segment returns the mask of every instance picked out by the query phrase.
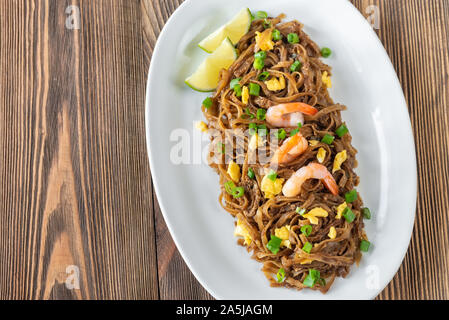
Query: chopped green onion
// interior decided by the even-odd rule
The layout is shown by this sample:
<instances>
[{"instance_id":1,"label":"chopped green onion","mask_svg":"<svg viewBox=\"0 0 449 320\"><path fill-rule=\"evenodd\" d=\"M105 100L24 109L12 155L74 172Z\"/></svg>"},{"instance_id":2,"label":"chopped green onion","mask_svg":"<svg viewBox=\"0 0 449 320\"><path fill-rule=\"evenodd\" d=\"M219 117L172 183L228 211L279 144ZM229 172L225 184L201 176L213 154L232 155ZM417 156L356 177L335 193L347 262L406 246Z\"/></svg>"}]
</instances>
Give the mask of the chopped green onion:
<instances>
[{"instance_id":1,"label":"chopped green onion","mask_svg":"<svg viewBox=\"0 0 449 320\"><path fill-rule=\"evenodd\" d=\"M312 226L310 225L305 225L301 227L300 230L305 236L309 236L311 234L312 230Z\"/></svg>"},{"instance_id":2,"label":"chopped green onion","mask_svg":"<svg viewBox=\"0 0 449 320\"><path fill-rule=\"evenodd\" d=\"M247 174L250 179L255 179L255 173L253 169L251 167L250 169L249 167L248 172Z\"/></svg>"},{"instance_id":3,"label":"chopped green onion","mask_svg":"<svg viewBox=\"0 0 449 320\"><path fill-rule=\"evenodd\" d=\"M265 64L264 59L258 58L256 58L253 65L256 70L262 70L264 68Z\"/></svg>"},{"instance_id":4,"label":"chopped green onion","mask_svg":"<svg viewBox=\"0 0 449 320\"><path fill-rule=\"evenodd\" d=\"M255 18L258 19L266 19L268 16L267 12L263 11L257 11L255 14Z\"/></svg>"},{"instance_id":5,"label":"chopped green onion","mask_svg":"<svg viewBox=\"0 0 449 320\"><path fill-rule=\"evenodd\" d=\"M349 207L346 207L343 212L342 214L344 218L345 218L348 223L352 223L355 219L356 217L355 215Z\"/></svg>"},{"instance_id":6,"label":"chopped green onion","mask_svg":"<svg viewBox=\"0 0 449 320\"><path fill-rule=\"evenodd\" d=\"M265 71L263 72L258 76L258 80L263 81L267 80L270 75L269 72Z\"/></svg>"},{"instance_id":7,"label":"chopped green onion","mask_svg":"<svg viewBox=\"0 0 449 320\"><path fill-rule=\"evenodd\" d=\"M244 188L242 187L235 187L232 191L232 196L235 198L239 198L243 196L244 194Z\"/></svg>"},{"instance_id":8,"label":"chopped green onion","mask_svg":"<svg viewBox=\"0 0 449 320\"><path fill-rule=\"evenodd\" d=\"M266 111L267 113L266 109L258 109L256 115L257 119L260 120L265 120L266 116Z\"/></svg>"},{"instance_id":9,"label":"chopped green onion","mask_svg":"<svg viewBox=\"0 0 449 320\"><path fill-rule=\"evenodd\" d=\"M284 282L285 278L285 270L282 268L280 268L277 273L276 275L277 279L277 282L280 283Z\"/></svg>"},{"instance_id":10,"label":"chopped green onion","mask_svg":"<svg viewBox=\"0 0 449 320\"><path fill-rule=\"evenodd\" d=\"M225 144L224 144L221 142L220 142L216 145L218 145L218 150L221 154L225 154Z\"/></svg>"},{"instance_id":11,"label":"chopped green onion","mask_svg":"<svg viewBox=\"0 0 449 320\"><path fill-rule=\"evenodd\" d=\"M301 69L302 65L302 63L300 61L296 60L290 67L290 71L292 72L299 71Z\"/></svg>"},{"instance_id":12,"label":"chopped green onion","mask_svg":"<svg viewBox=\"0 0 449 320\"><path fill-rule=\"evenodd\" d=\"M234 90L236 97L241 97L242 95L242 89L240 84L236 84L233 89L234 89Z\"/></svg>"},{"instance_id":13,"label":"chopped green onion","mask_svg":"<svg viewBox=\"0 0 449 320\"><path fill-rule=\"evenodd\" d=\"M297 128L291 131L290 134L291 137L297 134L300 130L301 127L302 129L302 123L299 122L297 125Z\"/></svg>"},{"instance_id":14,"label":"chopped green onion","mask_svg":"<svg viewBox=\"0 0 449 320\"><path fill-rule=\"evenodd\" d=\"M274 41L278 41L282 39L282 35L279 30L275 29L274 29L272 33L272 38Z\"/></svg>"},{"instance_id":15,"label":"chopped green onion","mask_svg":"<svg viewBox=\"0 0 449 320\"><path fill-rule=\"evenodd\" d=\"M287 37L288 42L292 44L300 43L299 42L299 38L298 34L294 33L289 33Z\"/></svg>"},{"instance_id":16,"label":"chopped green onion","mask_svg":"<svg viewBox=\"0 0 449 320\"><path fill-rule=\"evenodd\" d=\"M249 126L249 134L252 135L256 134L257 132L258 127L256 123L250 123Z\"/></svg>"},{"instance_id":17,"label":"chopped green onion","mask_svg":"<svg viewBox=\"0 0 449 320\"><path fill-rule=\"evenodd\" d=\"M357 198L357 191L355 189L351 190L352 191L346 193L345 195L345 199L347 203L351 203L355 201Z\"/></svg>"},{"instance_id":18,"label":"chopped green onion","mask_svg":"<svg viewBox=\"0 0 449 320\"><path fill-rule=\"evenodd\" d=\"M271 235L271 239L270 240L267 244L267 248L274 254L277 254L279 251L282 240L282 239L279 238L273 235Z\"/></svg>"},{"instance_id":19,"label":"chopped green onion","mask_svg":"<svg viewBox=\"0 0 449 320\"><path fill-rule=\"evenodd\" d=\"M235 198L240 198L244 193L244 188L242 187L236 187L233 181L229 181L224 184L225 190L228 194L230 194Z\"/></svg>"},{"instance_id":20,"label":"chopped green onion","mask_svg":"<svg viewBox=\"0 0 449 320\"><path fill-rule=\"evenodd\" d=\"M302 250L307 253L310 253L313 247L313 246L310 242L306 242L303 246Z\"/></svg>"},{"instance_id":21,"label":"chopped green onion","mask_svg":"<svg viewBox=\"0 0 449 320\"><path fill-rule=\"evenodd\" d=\"M360 245L360 250L363 252L368 252L369 248L370 248L371 244L369 241L365 240L361 240Z\"/></svg>"},{"instance_id":22,"label":"chopped green onion","mask_svg":"<svg viewBox=\"0 0 449 320\"><path fill-rule=\"evenodd\" d=\"M336 133L340 138L344 136L349 131L347 127L343 124L338 128L337 128L335 132L336 132Z\"/></svg>"},{"instance_id":23,"label":"chopped green onion","mask_svg":"<svg viewBox=\"0 0 449 320\"><path fill-rule=\"evenodd\" d=\"M275 181L277 177L277 173L273 170L271 168L271 170L267 176L270 180Z\"/></svg>"},{"instance_id":24,"label":"chopped green onion","mask_svg":"<svg viewBox=\"0 0 449 320\"><path fill-rule=\"evenodd\" d=\"M331 49L330 49L326 47L324 47L323 49L322 47L321 54L324 58L328 58L332 53Z\"/></svg>"},{"instance_id":25,"label":"chopped green onion","mask_svg":"<svg viewBox=\"0 0 449 320\"><path fill-rule=\"evenodd\" d=\"M266 136L267 132L267 126L264 124L260 124L262 125L258 125L257 128L259 136Z\"/></svg>"},{"instance_id":26,"label":"chopped green onion","mask_svg":"<svg viewBox=\"0 0 449 320\"><path fill-rule=\"evenodd\" d=\"M369 220L371 219L371 214L370 209L365 207L365 208L362 209L362 213L363 217Z\"/></svg>"},{"instance_id":27,"label":"chopped green onion","mask_svg":"<svg viewBox=\"0 0 449 320\"><path fill-rule=\"evenodd\" d=\"M266 51L260 51L258 52L253 56L257 59L258 58L265 60L267 56L267 55Z\"/></svg>"},{"instance_id":28,"label":"chopped green onion","mask_svg":"<svg viewBox=\"0 0 449 320\"><path fill-rule=\"evenodd\" d=\"M239 84L239 82L240 82L242 78L236 78L230 81L230 88L233 89L234 89L235 85Z\"/></svg>"},{"instance_id":29,"label":"chopped green onion","mask_svg":"<svg viewBox=\"0 0 449 320\"><path fill-rule=\"evenodd\" d=\"M249 115L249 118L253 119L255 118L254 114L251 113L249 109L250 108L245 108L245 113L248 117Z\"/></svg>"},{"instance_id":30,"label":"chopped green onion","mask_svg":"<svg viewBox=\"0 0 449 320\"><path fill-rule=\"evenodd\" d=\"M314 269L310 269L308 274L303 283L306 286L311 288L314 287L315 283L321 278L320 273L320 272Z\"/></svg>"},{"instance_id":31,"label":"chopped green onion","mask_svg":"<svg viewBox=\"0 0 449 320\"><path fill-rule=\"evenodd\" d=\"M279 129L276 133L276 137L280 140L281 140L285 139L286 135L286 131L283 129Z\"/></svg>"},{"instance_id":32,"label":"chopped green onion","mask_svg":"<svg viewBox=\"0 0 449 320\"><path fill-rule=\"evenodd\" d=\"M253 135L257 133L261 136L265 136L267 133L267 126L264 124L257 125L256 123L250 123L249 126L249 134L252 135Z\"/></svg>"},{"instance_id":33,"label":"chopped green onion","mask_svg":"<svg viewBox=\"0 0 449 320\"><path fill-rule=\"evenodd\" d=\"M322 139L321 142L324 143L328 144L328 145L332 144L335 138L331 135L330 134L326 134Z\"/></svg>"},{"instance_id":34,"label":"chopped green onion","mask_svg":"<svg viewBox=\"0 0 449 320\"><path fill-rule=\"evenodd\" d=\"M272 25L271 21L267 20L269 19L264 19L264 21L263 25L264 29L267 29L272 27Z\"/></svg>"},{"instance_id":35,"label":"chopped green onion","mask_svg":"<svg viewBox=\"0 0 449 320\"><path fill-rule=\"evenodd\" d=\"M208 97L202 102L202 105L207 109L208 109L212 106L213 102L212 98Z\"/></svg>"},{"instance_id":36,"label":"chopped green onion","mask_svg":"<svg viewBox=\"0 0 449 320\"><path fill-rule=\"evenodd\" d=\"M225 189L228 194L232 194L233 191L236 186L235 185L233 181L229 181L224 184Z\"/></svg>"},{"instance_id":37,"label":"chopped green onion","mask_svg":"<svg viewBox=\"0 0 449 320\"><path fill-rule=\"evenodd\" d=\"M301 215L303 215L306 211L306 209L299 207L297 207L295 211L297 213Z\"/></svg>"},{"instance_id":38,"label":"chopped green onion","mask_svg":"<svg viewBox=\"0 0 449 320\"><path fill-rule=\"evenodd\" d=\"M255 96L259 96L260 90L261 86L255 83L250 83L249 86L250 95Z\"/></svg>"}]
</instances>

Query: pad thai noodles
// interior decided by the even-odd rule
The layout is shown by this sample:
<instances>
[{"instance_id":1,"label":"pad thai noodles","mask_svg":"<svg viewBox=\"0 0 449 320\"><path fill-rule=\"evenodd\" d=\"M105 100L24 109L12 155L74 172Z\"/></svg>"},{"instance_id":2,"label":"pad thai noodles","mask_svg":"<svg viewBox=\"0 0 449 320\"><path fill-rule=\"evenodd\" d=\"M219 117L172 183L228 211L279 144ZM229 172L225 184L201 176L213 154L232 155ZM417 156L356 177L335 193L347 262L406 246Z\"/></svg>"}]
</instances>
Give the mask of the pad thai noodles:
<instances>
[{"instance_id":1,"label":"pad thai noodles","mask_svg":"<svg viewBox=\"0 0 449 320\"><path fill-rule=\"evenodd\" d=\"M364 229L363 217L369 218L369 209L363 207L362 199L355 189L360 180L354 171L357 151L351 144L352 137L340 114L346 107L333 101L327 92L331 85L332 69L322 61L330 53L330 49L319 47L303 30L303 25L297 21L283 22L284 14L277 17L253 20L249 30L236 45L239 58L227 69L222 69L217 89L202 107L208 129L213 133L209 149L209 165L219 174L221 189L219 200L223 208L235 218L235 234L240 245L245 246L252 257L263 264L262 270L272 286L300 289L308 288L326 293L332 285L336 277L346 277L354 263L358 263L369 245Z\"/></svg>"}]
</instances>

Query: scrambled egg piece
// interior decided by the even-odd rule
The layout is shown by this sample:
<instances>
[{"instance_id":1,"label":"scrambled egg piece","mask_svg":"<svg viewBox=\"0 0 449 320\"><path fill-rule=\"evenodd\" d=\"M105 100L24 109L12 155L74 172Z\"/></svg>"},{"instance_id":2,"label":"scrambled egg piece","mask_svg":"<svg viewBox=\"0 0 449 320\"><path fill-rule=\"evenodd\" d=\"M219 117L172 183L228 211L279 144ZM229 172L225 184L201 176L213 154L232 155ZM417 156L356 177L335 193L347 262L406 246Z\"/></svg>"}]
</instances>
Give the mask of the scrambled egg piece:
<instances>
[{"instance_id":1,"label":"scrambled egg piece","mask_svg":"<svg viewBox=\"0 0 449 320\"><path fill-rule=\"evenodd\" d=\"M335 156L332 173L334 173L339 170L341 170L341 166L343 162L347 160L347 154L346 150L344 150L340 152Z\"/></svg>"},{"instance_id":2,"label":"scrambled egg piece","mask_svg":"<svg viewBox=\"0 0 449 320\"><path fill-rule=\"evenodd\" d=\"M252 241L252 238L247 227L245 225L240 219L238 219L237 224L234 231L234 236L239 237L243 237L244 239L244 244L246 245L250 245Z\"/></svg>"},{"instance_id":3,"label":"scrambled egg piece","mask_svg":"<svg viewBox=\"0 0 449 320\"><path fill-rule=\"evenodd\" d=\"M309 145L313 147L317 145L319 142L318 140L310 140L309 143Z\"/></svg>"},{"instance_id":4,"label":"scrambled egg piece","mask_svg":"<svg viewBox=\"0 0 449 320\"><path fill-rule=\"evenodd\" d=\"M208 129L208 127L206 123L202 121L198 122L196 124L196 129L200 130L202 132L206 132Z\"/></svg>"},{"instance_id":5,"label":"scrambled egg piece","mask_svg":"<svg viewBox=\"0 0 449 320\"><path fill-rule=\"evenodd\" d=\"M300 263L301 265L310 264L314 261L313 259L301 258L299 254L296 254L295 258L297 259L301 259Z\"/></svg>"},{"instance_id":6,"label":"scrambled egg piece","mask_svg":"<svg viewBox=\"0 0 449 320\"><path fill-rule=\"evenodd\" d=\"M322 75L322 82L325 84L327 88L332 88L332 83L331 78L327 71L324 71Z\"/></svg>"},{"instance_id":7,"label":"scrambled egg piece","mask_svg":"<svg viewBox=\"0 0 449 320\"><path fill-rule=\"evenodd\" d=\"M273 198L277 194L281 193L283 184L284 183L284 179L280 178L278 178L274 181L272 181L266 174L262 180L261 185L261 189L265 194L265 198L269 199Z\"/></svg>"},{"instance_id":8,"label":"scrambled egg piece","mask_svg":"<svg viewBox=\"0 0 449 320\"><path fill-rule=\"evenodd\" d=\"M323 163L325 159L326 155L326 150L324 148L320 147L317 154L317 159L319 163Z\"/></svg>"},{"instance_id":9,"label":"scrambled egg piece","mask_svg":"<svg viewBox=\"0 0 449 320\"><path fill-rule=\"evenodd\" d=\"M335 239L337 234L335 227L332 226L329 231L328 235L330 239Z\"/></svg>"},{"instance_id":10,"label":"scrambled egg piece","mask_svg":"<svg viewBox=\"0 0 449 320\"><path fill-rule=\"evenodd\" d=\"M236 163L233 161L231 161L228 166L228 168L227 172L231 178L234 182L239 182L241 177L240 166Z\"/></svg>"},{"instance_id":11,"label":"scrambled egg piece","mask_svg":"<svg viewBox=\"0 0 449 320\"><path fill-rule=\"evenodd\" d=\"M336 219L341 219L343 211L344 211L347 206L347 204L348 203L344 202L342 204L337 207L337 214Z\"/></svg>"},{"instance_id":12,"label":"scrambled egg piece","mask_svg":"<svg viewBox=\"0 0 449 320\"><path fill-rule=\"evenodd\" d=\"M286 86L285 78L282 76L278 79L275 77L273 77L269 80L264 82L269 90L272 91L276 91L283 90Z\"/></svg>"},{"instance_id":13,"label":"scrambled egg piece","mask_svg":"<svg viewBox=\"0 0 449 320\"><path fill-rule=\"evenodd\" d=\"M270 28L271 29L267 29L261 33L260 32L256 32L256 38L255 36L256 43L261 50L266 51L272 50L274 47L274 43L272 40L272 29Z\"/></svg>"},{"instance_id":14,"label":"scrambled egg piece","mask_svg":"<svg viewBox=\"0 0 449 320\"><path fill-rule=\"evenodd\" d=\"M282 239L281 246L282 247L286 247L291 249L291 243L289 240L289 235L290 227L291 226L287 225L280 228L276 228L275 231L275 236L281 239Z\"/></svg>"},{"instance_id":15,"label":"scrambled egg piece","mask_svg":"<svg viewBox=\"0 0 449 320\"><path fill-rule=\"evenodd\" d=\"M251 137L248 148L249 147L250 150L255 150L259 147L263 146L264 142L263 138L261 137L256 133Z\"/></svg>"},{"instance_id":16,"label":"scrambled egg piece","mask_svg":"<svg viewBox=\"0 0 449 320\"><path fill-rule=\"evenodd\" d=\"M246 86L245 85L242 89L242 103L245 105L247 105L249 101L249 96L250 96L248 87Z\"/></svg>"},{"instance_id":17,"label":"scrambled egg piece","mask_svg":"<svg viewBox=\"0 0 449 320\"><path fill-rule=\"evenodd\" d=\"M320 217L326 217L328 216L328 212L322 208L318 207L313 209L307 213L303 215L303 217L309 220L311 224L318 224L319 220L317 219Z\"/></svg>"}]
</instances>

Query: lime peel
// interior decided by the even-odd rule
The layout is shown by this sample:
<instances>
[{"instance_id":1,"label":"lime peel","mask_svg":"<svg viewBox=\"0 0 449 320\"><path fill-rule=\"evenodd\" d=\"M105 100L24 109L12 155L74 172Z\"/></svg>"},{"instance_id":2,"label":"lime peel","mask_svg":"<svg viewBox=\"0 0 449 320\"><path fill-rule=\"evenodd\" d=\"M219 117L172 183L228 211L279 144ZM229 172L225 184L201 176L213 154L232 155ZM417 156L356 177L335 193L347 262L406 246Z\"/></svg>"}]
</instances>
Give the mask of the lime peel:
<instances>
[{"instance_id":1,"label":"lime peel","mask_svg":"<svg viewBox=\"0 0 449 320\"><path fill-rule=\"evenodd\" d=\"M221 44L224 39L229 38L234 46L249 30L251 25L251 11L247 8L243 8L240 12L235 15L233 19L224 25L219 28L200 42L198 45L200 48L209 53L214 52Z\"/></svg>"},{"instance_id":2,"label":"lime peel","mask_svg":"<svg viewBox=\"0 0 449 320\"><path fill-rule=\"evenodd\" d=\"M202 92L211 92L217 87L219 79L219 73L221 69L228 69L237 58L237 52L232 42L229 38L225 38L219 47L209 56L204 60L193 74L185 80L185 83L194 90Z\"/></svg>"}]
</instances>

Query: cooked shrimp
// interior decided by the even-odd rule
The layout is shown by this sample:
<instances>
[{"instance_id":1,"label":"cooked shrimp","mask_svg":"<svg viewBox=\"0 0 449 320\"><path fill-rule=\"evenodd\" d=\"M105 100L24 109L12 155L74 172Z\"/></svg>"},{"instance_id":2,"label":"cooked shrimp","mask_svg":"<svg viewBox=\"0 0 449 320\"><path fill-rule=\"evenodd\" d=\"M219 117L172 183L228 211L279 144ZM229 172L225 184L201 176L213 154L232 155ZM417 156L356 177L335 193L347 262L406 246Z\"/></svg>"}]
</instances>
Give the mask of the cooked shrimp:
<instances>
[{"instance_id":1,"label":"cooked shrimp","mask_svg":"<svg viewBox=\"0 0 449 320\"><path fill-rule=\"evenodd\" d=\"M293 103L280 104L269 108L266 115L266 119L269 124L276 127L296 127L299 123L304 124L304 118L303 114L312 115L316 114L318 111L317 109L307 104L299 102L291 102Z\"/></svg>"},{"instance_id":2,"label":"cooked shrimp","mask_svg":"<svg viewBox=\"0 0 449 320\"><path fill-rule=\"evenodd\" d=\"M284 186L282 191L285 196L290 197L294 197L300 193L302 184L309 179L320 179L327 189L334 195L338 195L339 191L338 185L332 175L325 166L317 163L309 163L308 165L301 168L294 173L287 181Z\"/></svg>"},{"instance_id":3,"label":"cooked shrimp","mask_svg":"<svg viewBox=\"0 0 449 320\"><path fill-rule=\"evenodd\" d=\"M276 151L273 156L271 160L271 165L276 165L290 162L307 150L308 146L308 141L302 136L300 132L291 137L286 140Z\"/></svg>"}]
</instances>

